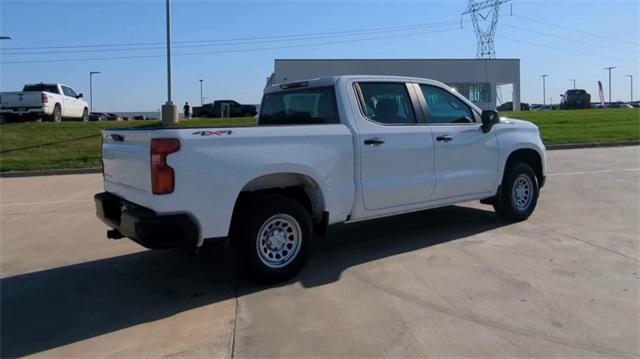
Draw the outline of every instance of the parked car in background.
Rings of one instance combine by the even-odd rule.
[[[111,228],[106,235],[115,239],[127,237],[149,248],[199,248],[207,242],[228,237],[242,261],[257,278],[271,282],[285,280],[295,275],[307,261],[314,235],[323,235],[328,225],[361,221],[476,200],[492,205],[499,216],[508,221],[525,221],[533,212],[545,179],[545,150],[538,128],[530,122],[499,117],[497,111],[484,111],[443,83],[425,79],[379,76],[337,76],[265,87],[257,126],[232,128],[134,129],[102,130],[104,192],[95,196],[97,216]]]
[[[99,112],[91,112],[89,116],[89,121],[103,121],[107,120],[107,116],[103,113]]]
[[[539,105],[531,109],[531,111],[549,111],[553,109],[553,106],[551,105]]]
[[[509,101],[497,106],[497,110],[500,111],[513,111],[513,102]],[[522,111],[526,111],[530,110],[530,105],[527,103],[521,103],[520,106],[520,110]]]
[[[566,91],[564,95],[561,95],[560,109],[586,109],[591,108],[591,95],[587,93],[585,89],[571,89]]]
[[[612,103],[606,104],[606,108],[617,108],[622,109],[622,108],[626,109],[630,109],[634,108],[633,106],[627,103],[617,102],[616,103]]]
[[[28,84],[24,86],[22,91],[16,92],[4,92],[0,93],[0,117],[3,121],[35,119],[44,119],[59,122],[65,119],[78,119],[86,121],[89,120],[89,115],[88,104],[82,98],[82,93],[78,94],[70,87],[63,84],[50,84],[41,83],[37,84]]]
[[[193,117],[207,117],[211,118],[228,117],[251,117],[256,116],[257,112],[256,106],[252,105],[244,105],[232,100],[217,100],[210,104],[206,104],[200,107],[193,107]]]
[[[105,113],[104,115],[106,116],[106,120],[111,121],[122,121],[123,119],[122,117],[116,114],[112,113]]]

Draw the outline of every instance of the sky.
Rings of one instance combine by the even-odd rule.
[[[181,105],[186,101],[199,105],[201,78],[206,103],[214,99],[231,98],[243,103],[259,103],[266,79],[272,72],[275,58],[475,58],[476,39],[467,20],[460,29],[460,16],[467,4],[466,0],[433,1],[211,1],[172,0],[173,67],[173,102]],[[166,101],[165,10],[165,0],[117,1],[56,1],[2,0],[0,4],[0,35],[14,38],[0,41],[0,91],[18,91],[25,83],[44,82],[63,82],[89,98],[89,71],[101,71],[92,78],[94,111],[156,111]],[[522,102],[542,103],[542,74],[547,74],[547,98],[558,102],[560,94],[573,86],[571,79],[597,99],[597,81],[601,79],[608,95],[608,74],[604,67],[615,66],[612,75],[612,100],[630,100],[630,74],[634,75],[634,98],[640,98],[639,26],[640,8],[637,1],[577,1],[571,0],[537,1],[513,0],[510,4],[503,5],[495,41],[497,58],[521,58]],[[282,37],[300,34],[317,34],[306,38]],[[510,99],[509,89],[502,89],[504,100]],[[355,34],[347,32],[364,29],[371,32]],[[85,46],[143,44],[122,46],[90,47]]]

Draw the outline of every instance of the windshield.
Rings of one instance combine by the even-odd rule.
[[[259,120],[259,125],[293,125],[316,124],[335,124],[339,123],[339,118],[337,112],[335,93],[333,87],[320,87],[316,88],[301,89],[265,94],[263,98]]]

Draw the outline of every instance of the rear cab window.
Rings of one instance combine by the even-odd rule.
[[[37,84],[33,85],[25,85],[23,88],[23,92],[47,92],[57,94],[59,94],[58,87],[55,85],[40,84]]]
[[[340,120],[338,115],[335,92],[333,86],[321,87],[307,88],[275,92],[265,94],[262,101],[258,123],[258,125],[299,125],[322,124],[339,124]]]

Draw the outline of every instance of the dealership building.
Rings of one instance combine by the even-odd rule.
[[[520,59],[276,59],[273,73],[268,79],[268,84],[277,84],[327,76],[350,75],[375,75],[404,76],[433,79],[447,84],[466,97],[482,109],[495,109],[498,96],[498,86],[511,85],[513,90],[511,96],[514,110],[520,110]]]

